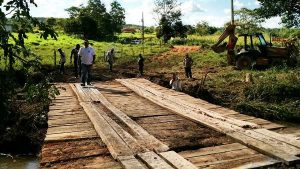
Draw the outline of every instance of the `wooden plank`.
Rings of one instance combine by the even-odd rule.
[[[84,92],[82,87],[79,83],[75,83],[77,84],[74,84],[76,88],[76,90],[75,90],[72,88],[74,92],[75,92],[77,96],[80,96],[77,98],[82,98],[80,100],[83,102],[90,102],[91,100]]]
[[[229,117],[225,117],[218,113],[213,111],[211,111],[202,107],[185,101],[169,95],[165,95],[158,91],[150,87],[148,87],[142,84],[131,79],[122,79],[120,80],[118,79],[121,83],[125,81],[141,88],[145,91],[148,91],[157,96],[161,98],[166,99],[173,102],[178,105],[184,107],[193,111],[198,111],[203,114],[214,118],[223,121],[225,121],[231,124],[244,128],[260,128],[259,126],[253,123],[243,121],[239,120]]]
[[[170,149],[169,148],[168,146],[164,144],[153,136],[151,135],[144,129],[134,121],[130,118],[124,113],[118,109],[107,100],[98,90],[94,89],[92,89],[93,94],[93,98],[98,99],[93,101],[99,101],[109,110],[122,122],[138,137],[138,141],[147,147],[148,149],[153,150],[160,152],[166,151]]]
[[[253,119],[247,120],[246,121],[254,123],[260,125],[269,124],[273,123],[271,122],[263,119],[257,118]]]
[[[218,154],[228,152],[239,150],[245,149],[249,149],[247,147],[239,143],[234,143],[230,144],[224,145],[213,147],[202,148],[197,150],[192,150],[180,152],[178,153],[185,158],[188,158],[201,156],[205,156],[213,154]]]
[[[240,158],[247,158],[252,155],[256,155],[259,154],[259,153],[248,148],[249,149],[235,150],[233,151],[220,153],[212,154],[204,156],[199,156],[195,157],[187,158],[190,162],[197,166],[204,166],[216,164],[220,163],[220,161],[230,160],[234,160]]]
[[[271,130],[275,130],[279,129],[286,128],[285,126],[278,124],[272,123],[270,124],[262,125],[262,128]]]
[[[52,121],[64,119],[67,121],[69,119],[78,119],[83,118],[81,119],[86,119],[88,118],[86,114],[82,113],[81,114],[77,114],[73,115],[74,114],[68,114],[61,116],[48,116],[48,120],[50,121],[54,120]]]
[[[295,162],[300,161],[300,158],[296,157],[296,156],[289,153],[283,150],[279,149],[272,145],[268,144],[256,139],[249,136],[243,133],[239,132],[232,132],[234,133],[229,133],[228,136],[253,149],[259,152],[264,154],[275,158],[283,161],[287,164],[289,164]]]
[[[69,84],[70,88],[71,88],[73,93],[76,95],[79,102],[82,102],[83,100],[79,93],[79,91],[78,91],[76,86],[74,85],[76,84]]]
[[[250,130],[246,130],[248,131],[244,131],[243,133],[251,137],[261,141],[267,144],[274,146],[275,149],[280,149],[289,153],[290,154],[295,155],[295,156],[300,154],[300,149],[294,146],[281,141],[276,138],[273,138],[271,137],[267,134],[263,134]]]
[[[94,130],[94,129],[91,123],[78,123],[68,126],[63,126],[49,127],[47,131],[47,134],[55,134],[62,133],[77,132],[90,130]]]
[[[148,152],[140,154],[137,155],[147,166],[148,167],[151,169],[173,169],[173,167],[169,165],[169,164],[156,154],[153,152]]]
[[[261,155],[257,155],[252,158],[246,159],[245,162],[237,167],[234,167],[234,169],[245,169],[245,168],[249,169],[260,168],[267,168],[276,165],[280,163],[279,161],[269,157]],[[224,163],[221,165],[224,166]]]
[[[66,120],[62,119],[52,120],[48,121],[48,126],[51,127],[60,126],[69,125],[73,125],[79,123],[85,123],[90,122],[90,120],[86,118],[77,118],[75,117],[71,119],[70,118]]]
[[[92,103],[82,102],[80,103],[89,117],[93,124],[96,131],[107,146],[112,155],[116,160],[118,156],[126,156],[135,155],[132,151],[124,141],[112,128],[102,116],[98,114],[98,112],[94,109]]]
[[[48,117],[61,116],[61,117],[65,115],[78,115],[85,114],[85,112],[81,110],[76,110],[78,111],[63,111],[59,112],[49,111],[48,113]]]
[[[68,110],[69,109],[74,110],[82,108],[80,106],[76,104],[77,105],[72,105],[58,106],[51,106],[49,107],[49,111],[58,110]]]
[[[271,137],[275,139],[279,140],[288,144],[294,146],[298,148],[300,148],[300,141],[295,139],[289,138],[291,137],[286,137],[286,136],[272,131],[264,129],[257,129],[253,131],[255,132],[266,135],[269,137]]]
[[[249,167],[250,168],[251,168],[251,164],[254,168],[264,167],[263,168],[270,166],[272,166],[279,163],[279,161],[273,159],[265,156],[261,154],[255,154],[251,155],[243,156],[238,156],[235,158],[225,160],[221,160],[211,163],[198,163],[198,165],[196,165],[200,168],[207,169],[221,169],[236,168],[240,168],[244,169]]]
[[[181,156],[176,153],[177,152],[171,151],[166,152],[160,153],[160,156],[166,160],[170,165],[177,169],[197,169],[197,167],[190,162],[185,159]]]
[[[133,156],[124,156],[122,157],[118,157],[118,162],[119,160],[121,164],[124,169],[147,169],[147,167],[145,166],[138,160]]]
[[[89,138],[93,138],[98,137],[98,136],[94,130],[89,130],[91,131],[87,131],[75,132],[67,133],[51,134],[52,135],[48,134],[46,135],[45,142],[60,141],[74,140],[78,139]]]
[[[148,151],[150,150],[148,150],[138,143],[138,141],[127,132],[113,120],[104,113],[106,112],[101,111],[98,107],[94,107],[94,111],[95,109],[107,122],[113,129],[122,139],[134,153],[140,153]]]

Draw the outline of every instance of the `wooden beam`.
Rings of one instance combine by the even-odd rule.
[[[153,136],[151,135],[144,129],[129,117],[123,112],[110,103],[97,89],[91,89],[93,97],[93,98],[97,99],[92,101],[99,101],[109,110],[122,122],[130,129],[130,131],[134,133],[137,137],[139,142],[146,147],[151,150],[154,150],[158,152],[163,152],[169,150],[169,148],[168,146],[164,144]]]
[[[284,135],[268,130],[264,129],[257,129],[253,131],[255,132],[266,135],[271,138],[279,140],[290,145],[294,146],[298,148],[300,148],[300,141],[295,139],[293,139]]]
[[[175,152],[173,151],[167,151],[169,152],[165,152],[158,154],[163,158],[173,167],[177,169],[197,169],[197,167],[193,164],[185,159],[181,156]]]
[[[82,106],[92,122],[96,131],[107,146],[111,154],[116,160],[118,156],[127,156],[134,155],[134,153],[122,139],[112,128],[102,116],[97,113],[99,112],[96,111],[91,103],[83,102],[80,103],[81,107]]]
[[[228,136],[253,149],[259,152],[275,158],[282,161],[287,164],[289,165],[290,163],[299,162],[300,160],[300,158],[288,152],[281,149],[279,149],[272,145],[268,144],[264,142],[251,137],[244,133],[239,132],[235,132],[233,133],[229,133]]]
[[[123,157],[118,157],[118,160],[121,164],[124,169],[147,169],[147,167],[146,167],[138,160],[133,156],[121,156]]]
[[[145,153],[139,154],[137,155],[147,166],[148,167],[151,169],[175,169],[171,166],[165,161],[163,159],[153,152],[147,152]]]

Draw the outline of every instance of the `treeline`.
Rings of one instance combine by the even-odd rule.
[[[125,9],[117,1],[113,1],[110,5],[112,10],[108,11],[105,6],[100,0],[89,0],[87,6],[73,7],[66,9],[70,16],[70,18],[66,20],[66,22],[64,25],[64,31],[67,33],[82,34],[85,38],[92,39],[104,40],[111,39],[117,33],[121,32],[123,25],[125,25]]]

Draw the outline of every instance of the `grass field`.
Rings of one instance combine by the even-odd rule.
[[[250,70],[240,71],[231,66],[227,65],[226,58],[226,53],[217,54],[210,50],[209,46],[213,44],[218,39],[218,35],[198,37],[200,36],[188,36],[188,45],[198,44],[192,50],[183,48],[179,50],[171,49],[170,51],[169,45],[162,45],[155,37],[155,35],[146,35],[146,41],[144,51],[144,55],[147,57],[145,65],[146,73],[150,76],[155,76],[159,75],[167,79],[171,77],[171,73],[177,72],[183,81],[184,87],[184,92],[233,109],[257,116],[275,120],[294,121],[300,120],[300,67],[290,68],[284,64],[262,70]],[[67,66],[70,65],[69,60],[69,56],[72,49],[77,43],[82,44],[83,41],[79,38],[63,34],[59,34],[58,40],[49,39],[45,40],[39,38],[39,34],[30,33],[26,41],[26,45],[36,54],[41,58],[43,65],[54,65],[54,51],[61,47],[67,56]],[[136,61],[139,53],[143,53],[143,45],[127,44],[109,42],[105,42],[89,41],[95,49],[97,54],[97,67],[102,68],[106,66],[103,57],[105,52],[111,48],[115,48],[117,53],[117,66],[128,67],[136,67]],[[185,53],[189,53],[194,60],[193,71],[195,79],[185,79],[182,63],[182,60]],[[125,38],[140,38],[140,33],[134,34],[121,34],[120,37]],[[245,83],[245,77],[247,73],[252,74],[254,80],[253,83]],[[1,62],[1,68],[5,67],[3,59]],[[212,72],[207,75],[206,81],[203,80],[207,72]],[[60,57],[57,52],[57,64]],[[130,70],[134,73],[137,74],[137,70]],[[241,39],[237,45],[242,44]]]

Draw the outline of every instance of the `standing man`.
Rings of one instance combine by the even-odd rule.
[[[80,72],[81,70],[81,64],[79,59],[78,54],[80,47],[80,45],[78,44],[76,44],[75,48],[72,49],[70,59],[70,64],[72,64],[72,59],[74,56],[74,60],[73,64],[74,68],[74,73],[76,78],[78,77],[78,65],[80,69],[79,70]]]
[[[139,57],[138,62],[140,75],[143,76],[144,64],[144,59],[142,55],[143,54],[139,54]]]
[[[114,71],[112,70],[113,68],[114,56],[115,58],[114,48],[113,48],[107,52],[105,60],[108,62],[109,66],[109,68],[110,72]]]
[[[183,62],[185,70],[186,77],[188,78],[192,78],[192,73],[191,69],[193,62],[192,58],[188,56],[190,55],[186,54],[184,59]]]
[[[79,58],[81,61],[81,67],[82,71],[81,76],[81,82],[82,82],[81,86],[85,86],[86,81],[87,83],[87,85],[91,85],[91,70],[92,66],[95,62],[95,59],[96,55],[94,50],[90,45],[89,47],[89,43],[86,39],[86,41],[84,41],[84,47],[81,47],[78,53],[79,57]]]
[[[61,48],[59,48],[58,51],[60,54],[60,59],[59,64],[60,62],[60,73],[63,74],[65,73],[64,65],[66,61],[66,57],[64,52],[63,52]]]

